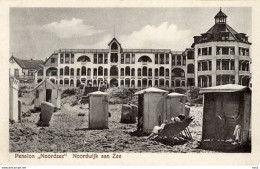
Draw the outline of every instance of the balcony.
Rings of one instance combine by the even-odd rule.
[[[250,74],[250,71],[241,71],[240,69],[239,74],[240,75],[245,75],[250,76],[251,72]]]
[[[142,65],[147,65],[149,63],[147,62],[142,62]]]
[[[135,79],[135,76],[131,76],[131,79]]]
[[[212,73],[212,71],[210,70],[205,70],[203,71],[198,71],[198,75],[211,75]],[[194,73],[193,76],[194,78]]]
[[[18,76],[14,76],[19,80],[32,80],[36,77],[32,76],[24,75],[20,75]]]
[[[142,76],[139,76],[136,78],[141,79],[142,79]]]
[[[148,76],[148,79],[152,79],[152,76]]]
[[[118,64],[118,62],[111,62],[110,65],[113,66],[117,66]]]
[[[216,73],[219,74],[235,74],[235,70],[216,70]]]
[[[110,75],[110,79],[118,79],[118,75]]]

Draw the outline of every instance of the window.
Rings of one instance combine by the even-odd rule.
[[[177,58],[177,65],[181,65],[181,55],[178,55]]]
[[[175,56],[173,56],[172,59],[172,65],[175,65]]]
[[[124,68],[121,68],[121,72],[120,75],[123,76],[124,76]]]
[[[130,54],[126,54],[126,62],[125,60],[126,64],[130,64]]]
[[[55,58],[51,58],[51,63],[55,63]]]
[[[103,54],[98,54],[98,62],[99,64],[103,64]]]
[[[101,76],[103,75],[103,67],[100,66],[98,69],[98,75]]]
[[[80,68],[77,68],[77,76],[80,76]]]
[[[164,54],[160,54],[160,64],[164,64]]]
[[[94,68],[94,74],[92,75],[97,76],[97,70],[98,69]]]
[[[141,76],[141,68],[138,68],[138,76]]]
[[[166,76],[169,76],[169,69],[166,69]]]
[[[135,76],[135,69],[133,67],[131,70],[131,76]]]
[[[155,54],[155,64],[158,64],[158,54]]]
[[[64,62],[64,54],[61,53],[60,56],[60,63],[63,64]]]
[[[166,64],[169,64],[169,54],[167,52],[166,57]]]
[[[132,64],[136,63],[135,62],[135,54],[132,54]]]
[[[69,67],[66,66],[65,69],[65,75],[69,75]]]
[[[74,76],[74,68],[71,68],[70,75],[73,76]]]
[[[217,55],[234,55],[235,53],[235,47],[217,47],[216,54]]]
[[[69,59],[69,54],[65,54],[65,63],[69,63],[70,57]]]
[[[34,74],[32,71],[28,71],[28,76],[33,76]]]
[[[151,76],[152,76],[152,68],[149,68],[148,75]]]
[[[158,68],[156,68],[155,71],[155,76],[158,76]]]
[[[91,76],[91,69],[89,67],[87,70],[87,76]]]
[[[74,64],[74,54],[72,52],[71,57],[71,63]]]
[[[104,64],[107,64],[108,62],[108,55],[109,54],[105,53],[104,60]]]
[[[124,54],[121,54],[121,64],[124,64]]]
[[[186,65],[186,56],[182,56],[183,60],[183,65]]]
[[[97,64],[97,54],[94,54],[94,64]]]
[[[130,67],[127,66],[125,71],[125,75],[128,76],[130,76]]]
[[[202,49],[198,48],[198,56],[201,56],[201,50]]]

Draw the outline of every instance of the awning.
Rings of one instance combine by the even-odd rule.
[[[239,85],[235,84],[226,84],[228,85],[212,86],[214,87],[201,88],[200,91],[201,94],[207,93],[211,93],[226,92],[234,92],[243,91],[249,88],[246,86]]]

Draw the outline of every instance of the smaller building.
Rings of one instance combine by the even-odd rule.
[[[156,126],[160,126],[166,119],[166,99],[168,92],[169,91],[159,89],[157,88],[151,87],[137,92],[134,94],[138,95],[138,121],[137,130],[148,133],[152,131],[155,125]]]
[[[61,105],[61,91],[58,87],[57,85],[53,84],[50,80],[46,79],[45,79],[36,86],[32,91],[35,91],[35,95],[34,106],[36,108],[40,108],[41,104],[41,102],[45,101],[48,102],[52,103],[56,108],[60,109]]]
[[[17,122],[21,120],[21,104],[19,102],[18,98],[19,82],[18,80],[12,77],[10,77],[9,80],[9,119],[12,121]]]
[[[22,60],[17,58],[13,56],[11,56],[11,57],[9,60],[10,67],[9,68],[9,75],[10,77],[14,77],[20,81],[22,83],[33,83],[35,80],[35,73],[41,66],[39,65],[43,65],[44,61],[42,60],[32,60],[34,59],[28,60]]]
[[[108,93],[103,92],[99,91],[97,91],[88,94],[90,98],[90,102],[89,107],[90,107],[89,112],[89,129],[107,129],[108,127]]]
[[[186,114],[185,109],[185,95],[183,94],[178,93],[174,92],[172,93],[170,93],[167,98],[167,121],[170,121],[172,117],[176,117],[181,114],[185,115],[186,118],[187,116],[188,118],[189,114]]]
[[[202,142],[213,140],[217,141],[218,140],[223,140],[228,139],[233,137],[234,130],[237,123],[236,117],[242,117],[239,121],[242,128],[242,132],[241,137],[242,143],[250,143],[251,139],[251,129],[250,125],[251,113],[251,91],[248,87],[234,84],[223,85],[219,86],[204,88],[201,89],[200,93],[204,94],[203,105],[204,105],[203,110],[203,119],[202,138]]]

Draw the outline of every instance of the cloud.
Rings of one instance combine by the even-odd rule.
[[[43,27],[42,28],[47,31],[56,35],[57,37],[62,38],[81,37],[86,36],[90,36],[98,33],[102,33],[105,31],[101,30],[97,30],[92,26],[84,24],[82,19],[73,18],[70,20],[62,20],[59,22],[54,22],[47,24],[43,25]]]
[[[183,50],[186,48],[191,46],[190,41],[193,40],[191,35],[191,31],[189,30],[178,30],[177,26],[173,24],[169,24],[168,22],[164,22],[158,26],[148,25],[142,28],[138,31],[135,31],[128,35],[123,35],[119,37],[121,43],[123,47],[130,48],[141,48],[160,49],[158,48],[164,49]]]

